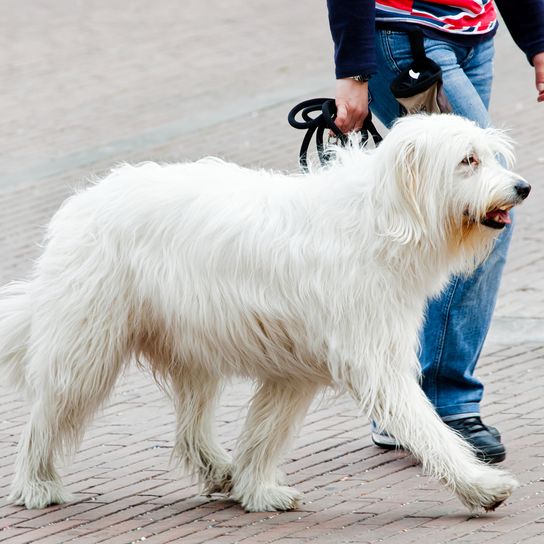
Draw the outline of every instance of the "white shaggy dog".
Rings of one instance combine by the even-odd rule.
[[[120,371],[135,357],[147,363],[174,398],[177,420],[175,455],[198,474],[207,492],[226,492],[250,511],[293,509],[300,494],[280,481],[277,468],[281,455],[317,391],[327,386],[348,392],[366,415],[380,422],[422,461],[425,472],[439,479],[471,509],[493,509],[510,495],[517,482],[507,473],[480,463],[465,443],[439,419],[418,385],[417,340],[426,298],[439,292],[452,272],[469,271],[487,254],[499,230],[509,219],[507,210],[527,196],[529,184],[501,166],[496,155],[510,156],[510,145],[499,132],[481,129],[457,116],[412,116],[399,121],[377,150],[339,150],[334,166],[302,177],[250,170],[212,158],[189,164],[123,166],[90,188],[68,199],[50,222],[45,250],[30,281],[7,285],[0,300],[0,366],[3,382],[8,377],[27,393],[32,402],[31,415],[20,442],[11,500],[32,509],[69,500],[54,466],[55,455],[76,448],[87,423],[112,390]],[[233,461],[217,441],[212,418],[221,383],[232,376],[248,377],[258,384]]]

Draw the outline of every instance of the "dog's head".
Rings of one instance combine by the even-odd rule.
[[[482,129],[469,120],[453,115],[412,115],[398,121],[376,152],[377,158],[386,170],[384,191],[390,192],[387,199],[392,205],[389,211],[388,234],[402,242],[424,242],[437,247],[444,244],[464,250],[478,258],[488,250],[498,232],[510,223],[509,210],[527,197],[531,187],[523,178],[508,169],[512,161],[512,144],[504,133],[494,129]]]

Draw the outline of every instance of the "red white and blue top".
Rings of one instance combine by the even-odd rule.
[[[498,26],[495,4],[497,6],[509,31],[517,44],[525,53],[530,62],[534,55],[544,51],[544,0],[436,0],[432,1],[412,0],[327,0],[330,26],[335,48],[336,77],[340,78],[363,74],[370,75],[376,71],[374,43],[374,27],[396,30],[409,30],[416,24],[426,35],[471,47],[480,41],[492,38]]]
[[[415,23],[427,27],[447,32],[461,34],[482,34],[492,32],[497,26],[496,11],[492,0],[442,0],[432,2],[412,0],[376,0],[376,21],[383,23]]]

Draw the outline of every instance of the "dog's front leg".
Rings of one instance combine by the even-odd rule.
[[[464,441],[441,420],[420,387],[415,376],[408,373],[405,377],[397,372],[391,372],[387,378],[382,381],[383,385],[370,412],[373,418],[381,424],[421,461],[425,472],[441,480],[451,491],[455,492],[462,502],[473,511],[479,508],[491,511],[508,498],[517,485],[515,479],[505,471],[490,467],[477,460],[468,444]]]
[[[244,429],[238,443],[238,452],[235,458],[233,474],[232,498],[240,502],[245,509],[252,512],[283,510],[289,510],[295,508],[301,494],[295,489],[283,485],[278,480],[278,467],[282,454],[293,435],[297,426],[302,420],[318,387],[311,383],[303,382],[295,383],[291,380],[278,381],[270,380],[262,383],[252,400]]]

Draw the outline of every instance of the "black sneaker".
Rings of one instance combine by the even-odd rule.
[[[486,426],[488,430],[491,434],[493,436],[500,442],[502,442],[502,438],[500,433],[498,429],[492,426],[490,426],[486,425]]]
[[[379,430],[377,425],[373,420],[371,423],[371,437],[374,444],[379,447],[383,449],[403,449],[401,445],[397,442],[396,438],[388,433],[384,430]]]
[[[506,455],[505,449],[501,442],[501,436],[499,432],[495,427],[487,426],[482,422],[479,416],[470,416],[470,417],[447,422],[445,423],[459,434],[474,448],[476,456],[483,461],[490,464],[500,462],[504,460]],[[389,450],[396,449],[403,449],[401,445],[394,436],[384,431],[379,431],[376,424],[372,421],[371,430],[371,435],[373,443],[380,448]]]
[[[502,462],[506,456],[506,451],[501,441],[500,434],[497,429],[488,427],[484,424],[479,416],[473,416],[446,422],[454,430],[474,448],[476,456],[486,463],[491,464]]]

